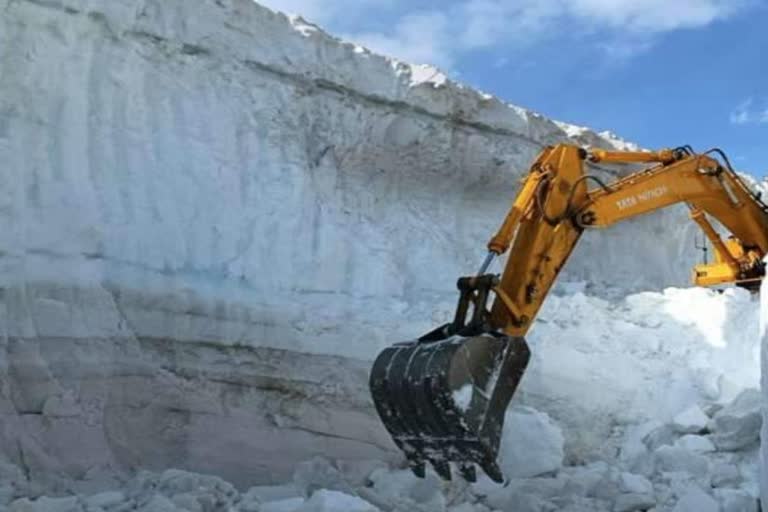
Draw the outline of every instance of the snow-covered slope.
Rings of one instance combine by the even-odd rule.
[[[455,277],[474,270],[532,158],[544,145],[566,140],[606,147],[629,147],[617,138],[552,121],[450,81],[431,68],[407,66],[341,42],[308,23],[272,12],[249,0],[160,0],[95,2],[87,0],[0,0],[0,276],[0,365],[0,452],[32,478],[67,487],[74,476],[83,484],[135,469],[178,467],[217,474],[241,486],[287,478],[299,461],[318,454],[339,458],[392,460],[396,455],[371,410],[365,383],[370,359],[386,344],[419,335],[451,315]],[[551,300],[531,338],[536,357],[520,399],[551,414],[564,428],[568,460],[586,460],[624,413],[648,418],[657,399],[666,404],[659,414],[668,416],[692,402],[729,397],[755,377],[748,371],[727,385],[722,371],[753,359],[752,346],[714,334],[725,347],[706,345],[683,312],[658,314],[675,291],[613,305],[603,301],[604,287],[638,291],[684,284],[696,255],[693,244],[694,227],[675,209],[585,237],[567,268],[564,281],[587,281],[586,295],[566,295]],[[691,295],[719,311],[724,326],[754,314],[747,296]],[[674,384],[685,392],[665,395],[658,384],[674,368]]]

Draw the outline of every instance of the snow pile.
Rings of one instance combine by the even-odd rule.
[[[758,388],[760,379],[758,322],[760,301],[742,289],[728,289],[722,293],[704,289],[670,289],[662,293],[650,292],[630,295],[623,299],[610,301],[580,293],[549,296],[528,338],[532,353],[532,360],[516,398],[549,414],[563,426],[569,460],[575,462],[589,460],[590,455],[600,450],[615,424],[625,425],[650,420],[664,422],[703,421],[701,417],[679,417],[680,413],[703,401],[728,403],[745,389]]]

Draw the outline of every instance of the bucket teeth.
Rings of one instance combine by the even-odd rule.
[[[483,470],[488,476],[492,480],[498,483],[504,483],[504,477],[502,472],[496,461],[490,460],[482,464],[481,466]]]
[[[403,451],[414,474],[424,478],[427,461],[443,479],[451,480],[450,462],[456,462],[463,478],[473,482],[476,478],[476,463],[496,482],[504,481],[496,461],[505,411],[529,359],[529,351],[524,339],[491,335],[483,335],[468,338],[454,338],[433,342],[415,342],[395,345],[384,350],[377,358],[371,371],[370,382],[372,397],[378,413],[399,449]],[[472,396],[456,399],[456,391],[469,391]]]
[[[477,478],[475,466],[471,464],[461,463],[459,466],[459,470],[462,476],[466,481],[471,482],[476,482]]]
[[[417,477],[421,478],[425,478],[426,474],[426,467],[425,463],[418,463],[411,466],[412,471]]]
[[[446,461],[431,461],[433,467],[435,471],[439,476],[445,480],[450,481],[451,479],[451,474],[450,463]]]

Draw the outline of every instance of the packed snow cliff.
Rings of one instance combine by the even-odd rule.
[[[332,37],[310,23],[270,11],[249,0],[150,0],[121,2],[0,0],[0,276],[0,459],[0,501],[14,510],[47,510],[39,495],[59,498],[58,510],[98,509],[195,510],[322,510],[343,499],[345,510],[440,510],[467,505],[463,510],[504,509],[530,495],[532,510],[601,507],[635,511],[656,502],[661,510],[687,503],[755,503],[754,389],[758,384],[757,305],[747,293],[663,288],[685,285],[696,256],[693,224],[676,208],[584,237],[530,336],[534,358],[509,418],[508,434],[527,442],[504,444],[510,486],[494,489],[416,481],[396,467],[401,460],[375,416],[366,390],[369,362],[383,346],[419,335],[452,316],[455,277],[475,270],[533,157],[546,145],[564,141],[608,148],[634,147],[616,137],[552,121],[446,79],[431,69],[393,61]],[[254,486],[284,484],[293,478],[290,490],[247,491]],[[308,484],[299,475],[307,468],[329,478]],[[676,417],[696,418],[696,430],[680,430]],[[593,169],[608,179],[625,169]]]

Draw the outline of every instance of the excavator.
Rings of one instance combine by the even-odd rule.
[[[458,279],[459,298],[453,321],[411,341],[393,344],[378,355],[370,372],[369,387],[378,415],[415,475],[424,478],[428,462],[442,479],[451,480],[451,463],[468,482],[477,480],[477,465],[496,483],[505,481],[497,460],[505,412],[529,362],[531,352],[524,338],[556,279],[583,233],[683,202],[713,248],[714,261],[693,266],[693,284],[700,286],[734,284],[756,292],[765,273],[764,258],[768,252],[768,208],[736,173],[724,153],[719,148],[698,154],[689,145],[655,152],[590,150],[569,143],[546,147],[535,160],[501,226],[487,244],[488,253],[477,274]],[[610,183],[587,171],[599,164],[636,164],[640,169]],[[501,275],[487,272],[494,259],[509,252]],[[728,231],[726,240],[719,234]]]

